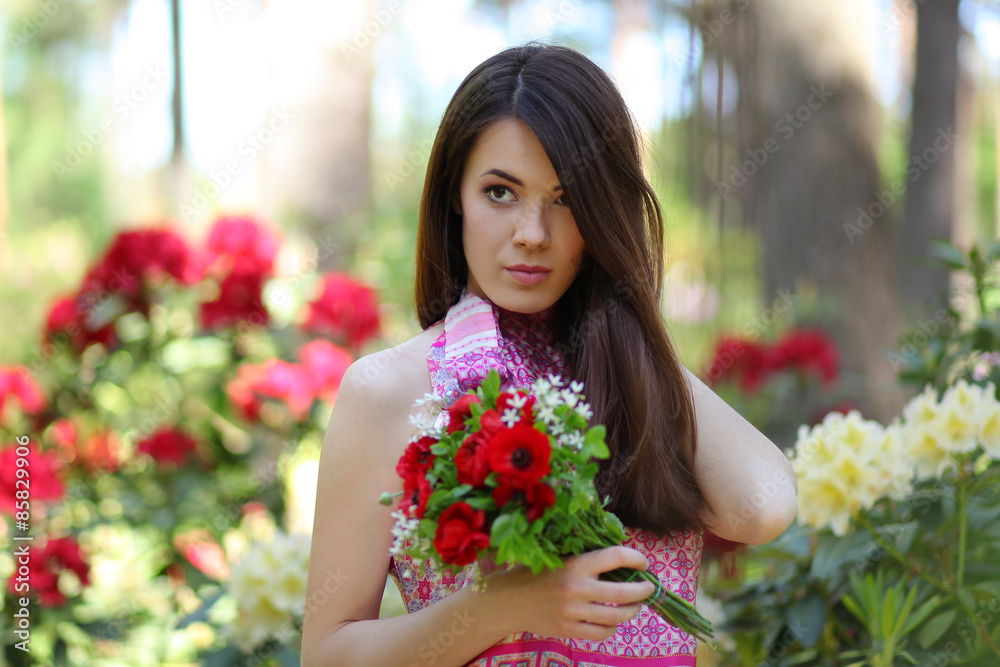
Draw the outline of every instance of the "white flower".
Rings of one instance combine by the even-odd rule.
[[[519,410],[525,406],[528,400],[528,396],[523,394],[516,394],[507,399],[507,405],[510,407],[515,408]]]
[[[547,424],[551,424],[556,418],[553,407],[546,405],[537,408],[537,417]]]
[[[540,378],[534,382],[533,387],[536,397],[546,393],[550,391],[551,387],[550,383],[544,378]]]
[[[576,407],[576,411],[580,416],[589,421],[593,416],[589,403],[581,403]]]
[[[560,438],[560,444],[564,446],[572,447],[578,450],[581,449],[584,443],[584,437],[579,431],[574,431],[565,435]]]
[[[571,408],[575,408],[579,400],[579,396],[567,390],[562,391],[562,398],[563,402]]]
[[[512,408],[507,408],[500,420],[508,427],[512,427],[520,420],[520,413],[518,409]]]
[[[995,398],[995,391],[991,383],[977,411],[978,432],[977,436],[986,453],[995,460],[1000,460],[1000,404]]]
[[[310,544],[308,535],[286,535],[278,531],[270,541],[254,542],[237,563],[231,565],[231,577],[226,587],[237,603],[238,613],[229,630],[238,646],[249,653],[262,642],[278,633],[291,624],[293,615],[300,614],[304,606]]]
[[[548,374],[548,380],[553,386],[558,387],[562,387],[564,384],[564,382],[560,375],[554,374]]]
[[[423,397],[416,399],[414,403],[414,407],[419,407],[429,403],[434,404],[441,404],[442,400],[440,395],[435,392],[433,393],[425,393]]]
[[[578,394],[582,393],[584,386],[582,382],[577,381],[573,381],[570,385],[570,390],[575,393]]]
[[[858,411],[851,411],[848,415],[829,413],[821,423],[813,427],[800,427],[792,464],[798,480],[799,522],[819,527],[829,526],[836,535],[845,534],[851,517],[858,511],[870,508],[883,496],[900,497],[909,493],[913,469],[900,464],[902,448],[898,429],[886,430],[878,422],[863,419]]]

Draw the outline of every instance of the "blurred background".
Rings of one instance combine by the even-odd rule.
[[[765,0],[668,2],[563,0],[553,1],[262,2],[229,0],[185,4],[157,0],[61,2],[6,1],[2,57],[4,170],[1,187],[3,361],[16,362],[33,349],[50,299],[80,278],[87,262],[120,229],[171,218],[186,237],[199,238],[219,211],[253,212],[280,225],[299,252],[321,255],[321,267],[350,270],[379,289],[390,340],[400,340],[417,330],[410,304],[416,210],[429,148],[446,102],[470,68],[504,47],[537,38],[579,48],[613,75],[647,136],[650,171],[667,214],[671,292],[666,304],[684,359],[694,368],[709,356],[711,332],[748,326],[767,338],[779,331],[787,316],[758,321],[777,300],[823,322],[842,348],[843,391],[885,413],[898,403],[886,353],[905,322],[934,316],[926,301],[949,288],[946,274],[919,266],[931,237],[966,241],[996,234],[996,99],[998,6],[983,0],[904,2],[854,0],[826,5]]]
[[[998,235],[1000,3],[984,0],[845,0],[819,3],[790,0],[362,0],[266,2],[262,0],[5,0],[0,15],[0,367],[34,377],[37,411],[24,388],[18,415],[6,414],[4,437],[28,433],[43,455],[64,442],[78,448],[53,459],[52,468],[88,490],[115,474],[119,485],[73,496],[89,510],[43,509],[40,527],[98,545],[96,526],[118,525],[134,550],[139,527],[157,525],[151,540],[166,549],[143,577],[173,582],[174,605],[141,620],[138,608],[117,609],[105,598],[90,600],[92,617],[120,624],[90,634],[126,646],[130,628],[156,627],[160,653],[132,654],[121,664],[152,664],[171,652],[224,651],[205,617],[191,618],[225,577],[193,555],[191,544],[223,544],[225,533],[265,507],[273,525],[244,532],[309,530],[312,495],[288,501],[288,479],[308,480],[345,360],[398,344],[420,331],[412,305],[417,209],[430,147],[448,99],[471,68],[505,47],[536,39],[578,48],[612,75],[645,134],[648,173],[665,211],[668,277],[663,309],[683,361],[784,448],[794,443],[796,425],[814,423],[836,405],[888,421],[915,392],[897,377],[945,323],[941,308],[976,309],[971,282],[927,261],[944,240],[963,248]],[[266,322],[250,331],[237,330],[253,318],[207,314],[204,304],[227,299],[226,272],[186,277],[166,265],[147,284],[162,288],[162,274],[192,288],[118,305],[114,315],[80,323],[90,338],[44,352],[67,323],[56,316],[59,299],[80,298],[98,266],[133,266],[113,252],[153,257],[165,240],[131,251],[120,235],[155,228],[191,248],[203,268],[246,251],[222,248],[238,226],[266,263],[249,295]],[[136,426],[164,401],[160,422],[198,440],[207,479],[271,461],[258,489],[230,487],[228,497],[197,501],[241,508],[225,520],[203,527],[212,538],[180,539],[199,523],[154,488],[191,489],[151,466],[171,460],[147,442],[156,429]],[[295,353],[316,340],[330,341],[322,350],[331,375],[304,399],[274,379],[277,368],[295,375]],[[119,433],[119,445],[102,470],[65,473],[83,460],[84,433]],[[49,660],[94,660],[101,650],[52,626]],[[149,475],[150,495],[106,503],[134,482],[128,475]],[[171,617],[197,629],[171,650],[173,630],[149,620]],[[176,508],[179,515],[129,515],[128,505]],[[245,652],[269,636],[261,629],[239,644]],[[350,291],[350,314],[331,304]],[[359,331],[360,298],[371,322]],[[72,423],[78,432],[71,438],[53,425]],[[115,326],[115,340],[97,334]],[[288,414],[268,410],[275,399]]]

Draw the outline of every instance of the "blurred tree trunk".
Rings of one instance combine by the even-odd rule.
[[[892,202],[867,225],[861,215],[878,200],[881,189],[877,159],[878,109],[865,50],[857,47],[873,9],[861,0],[822,4],[795,0],[755,0],[737,13],[748,22],[744,35],[746,63],[739,68],[740,91],[753,91],[739,108],[751,116],[734,166],[727,164],[721,193],[743,202],[746,219],[758,229],[762,240],[763,285],[768,306],[782,290],[788,290],[802,306],[813,291],[827,307],[820,323],[833,335],[841,354],[842,388],[872,416],[885,419],[897,413],[903,399],[887,354],[892,350],[900,328],[894,280]]]
[[[171,50],[172,72],[171,113],[172,137],[172,149],[170,163],[171,195],[169,199],[175,208],[174,214],[179,216],[181,202],[185,200],[187,189],[184,153],[184,145],[185,139],[183,109],[183,62],[181,15],[180,0],[170,0],[171,24]]]
[[[946,271],[922,266],[929,251],[931,239],[951,240],[955,207],[955,153],[956,95],[959,72],[958,45],[960,30],[958,11],[959,0],[936,0],[917,4],[916,68],[912,89],[912,107],[907,186],[905,196],[905,228],[900,245],[900,275],[905,306],[916,318],[925,317],[934,310],[926,301],[937,300],[949,287],[949,276]]]
[[[351,260],[371,206],[369,139],[374,40],[390,21],[398,20],[400,2],[374,7],[371,0],[348,3],[336,3],[319,10],[312,0],[286,0],[264,3],[273,46],[270,53],[269,74],[272,95],[264,128],[273,127],[273,143],[268,143],[261,166],[262,180],[267,186],[266,215],[308,235],[317,243],[320,269],[344,268]]]

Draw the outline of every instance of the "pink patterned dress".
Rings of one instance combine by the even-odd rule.
[[[446,314],[444,331],[433,345],[427,357],[433,389],[444,398],[445,408],[484,379],[492,367],[501,375],[501,388],[526,388],[538,378],[554,374],[566,378],[564,361],[552,345],[551,321],[553,308],[530,315],[506,310],[465,290],[461,298]],[[696,638],[666,623],[644,604],[638,616],[620,625],[614,638],[598,642],[578,639],[546,637],[522,631],[508,636],[468,663],[465,667],[617,667],[636,665],[647,667],[695,666]],[[644,553],[664,585],[694,603],[702,548],[701,532],[671,533],[667,539],[627,526],[625,545]],[[471,583],[469,567],[453,575],[426,565],[421,578],[418,565],[406,555],[392,558],[389,573],[399,589],[409,614],[423,608]],[[438,426],[448,417],[446,412],[440,413]]]

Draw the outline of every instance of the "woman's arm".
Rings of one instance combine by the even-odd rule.
[[[793,470],[786,456],[767,438],[689,371],[685,369],[692,391],[697,423],[697,438],[695,476],[709,506],[702,516],[714,533],[728,540],[752,544],[762,544],[773,540],[786,530],[794,520],[797,509],[797,484]]]
[[[514,630],[494,595],[463,589],[415,613],[379,620],[379,610],[388,571],[393,508],[378,504],[379,493],[402,488],[394,465],[414,430],[406,418],[413,410],[413,395],[428,379],[408,377],[402,363],[380,365],[369,356],[354,363],[345,374],[321,451],[315,515],[307,585],[302,648],[303,666],[384,667],[388,665],[434,664],[439,667],[462,666]]]

